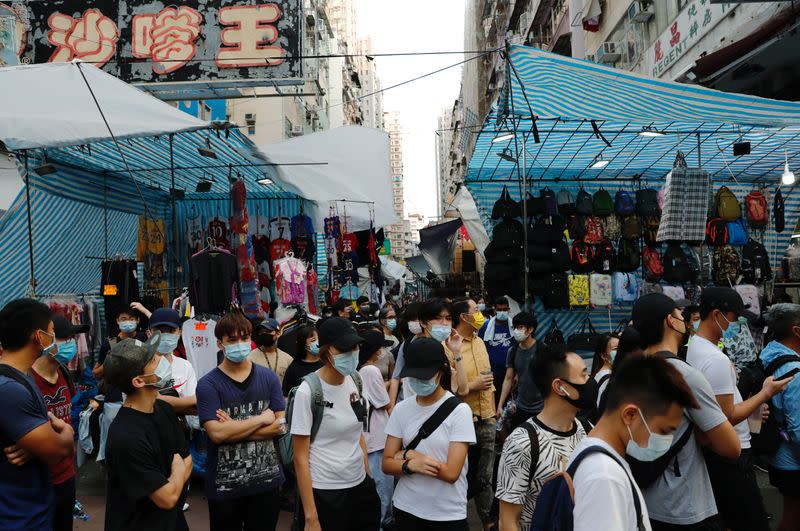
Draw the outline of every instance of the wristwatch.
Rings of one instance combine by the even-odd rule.
[[[411,475],[415,473],[409,469],[409,460],[405,460],[403,463],[402,468],[402,472],[406,475]]]

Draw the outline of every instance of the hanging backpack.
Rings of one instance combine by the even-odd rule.
[[[751,284],[738,284],[734,288],[740,296],[745,306],[749,305],[748,311],[756,315],[761,315],[761,303],[759,291],[757,287]]]
[[[767,228],[768,222],[768,210],[766,198],[762,192],[758,191],[753,191],[748,194],[745,199],[745,208],[747,215],[748,225],[754,229],[762,230]]]
[[[739,257],[735,249],[729,245],[715,248],[714,257],[714,282],[719,286],[723,286],[730,287],[737,284],[740,273],[740,264]]]
[[[546,206],[544,198],[534,196],[528,191],[527,197],[525,201],[525,215],[529,218],[546,214]]]
[[[596,216],[588,216],[585,221],[585,235],[583,239],[586,243],[593,244],[599,243],[604,239],[602,222],[600,217]]]
[[[658,203],[658,192],[654,189],[641,189],[636,191],[636,210],[640,217],[644,217],[653,216],[660,217],[661,213]]]
[[[603,232],[606,238],[615,241],[621,236],[621,227],[618,216],[614,215],[610,215],[602,218],[603,228]]]
[[[728,230],[728,224],[720,218],[713,218],[708,220],[706,228],[706,243],[711,246],[717,247],[727,245],[729,239]]]
[[[582,240],[575,240],[572,245],[571,252],[571,268],[573,273],[586,273],[590,272],[592,268],[593,252],[593,247]]]
[[[503,218],[510,218],[519,217],[520,213],[520,207],[518,203],[511,198],[506,186],[504,186],[499,199],[494,204],[491,218],[495,220]]]
[[[594,273],[595,274],[590,275],[590,301],[593,306],[610,306],[612,303],[612,280],[611,275]]]
[[[680,300],[685,299],[685,292],[683,287],[681,286],[664,285],[662,289],[663,294],[676,301]]]
[[[543,302],[545,307],[549,309],[554,309],[567,308],[569,305],[569,289],[566,273],[554,273],[549,276],[549,281],[543,295]]]
[[[641,237],[642,230],[639,218],[635,215],[629,216],[622,219],[621,227],[622,235],[623,237],[628,239],[637,240]]]
[[[583,239],[586,233],[584,222],[584,217],[574,214],[568,216],[566,223],[566,227],[569,239],[576,240]]]
[[[736,245],[738,246],[746,244],[748,239],[747,233],[747,229],[744,224],[744,219],[742,218],[735,221],[727,223],[728,241],[728,245]]]
[[[629,192],[622,190],[615,193],[614,210],[619,215],[625,216],[634,214],[636,210],[634,201]]]
[[[642,259],[644,266],[644,275],[646,280],[652,282],[658,282],[664,274],[664,267],[659,253],[657,248],[649,245],[646,245],[642,251]]]
[[[637,279],[635,275],[630,273],[615,272],[612,276],[612,288],[613,298],[615,302],[631,302],[636,300],[639,295],[638,290]]]
[[[772,279],[772,272],[768,253],[764,245],[751,238],[745,245],[742,250],[741,273],[744,281],[750,284],[758,284]]]
[[[702,285],[709,285],[713,283],[714,278],[713,274],[714,270],[713,252],[713,248],[706,245],[701,245],[697,252],[700,264],[700,271],[699,280]]]
[[[701,268],[701,260],[699,255],[697,249],[691,246],[687,245],[686,250],[686,255],[688,263],[690,274],[690,280],[695,283],[700,278]]]
[[[540,192],[540,197],[544,202],[546,215],[550,216],[554,216],[558,214],[557,198],[555,192],[549,188],[545,187]]]
[[[719,189],[716,195],[716,210],[719,217],[726,221],[733,221],[738,220],[741,216],[741,207],[735,195],[728,187],[724,186]]]
[[[563,333],[558,326],[557,322],[555,318],[553,318],[549,329],[543,340],[545,344],[550,345],[564,345],[565,341]]]
[[[511,248],[518,249],[522,246],[523,238],[523,228],[522,223],[515,219],[509,218],[505,218],[494,227],[492,241],[498,249],[506,249]]]
[[[623,237],[619,240],[617,252],[617,270],[624,272],[631,272],[635,271],[640,267],[641,255],[637,241]]]
[[[575,206],[577,214],[584,215],[593,215],[593,203],[592,196],[588,192],[581,188],[578,193],[576,199]]]
[[[575,202],[571,193],[568,189],[564,188],[564,189],[559,190],[557,197],[557,203],[558,211],[562,216],[566,216],[575,213]]]
[[[688,259],[680,243],[676,242],[670,242],[667,246],[663,259],[664,267],[664,271],[663,280],[673,284],[679,284],[690,281],[691,275],[691,271],[689,265]]]
[[[597,216],[608,216],[614,212],[614,202],[609,192],[604,189],[600,189],[593,195],[593,213]]]
[[[699,305],[702,292],[702,288],[696,284],[685,284],[683,290],[684,288],[684,297],[690,301],[695,305]]]
[[[785,229],[785,223],[784,212],[785,206],[783,197],[780,189],[777,189],[774,198],[773,207],[773,211],[775,227],[775,231],[779,233]]]
[[[596,245],[594,250],[593,265],[592,270],[598,273],[610,273],[616,270],[617,266],[616,261],[616,253],[613,245],[610,240],[606,238],[597,245]]]
[[[640,291],[640,296],[642,296],[653,293],[663,293],[663,288],[659,283],[655,282],[648,282],[646,281],[641,284]]]
[[[642,234],[644,239],[647,244],[653,245],[657,243],[657,236],[660,223],[660,218],[656,216],[649,216],[642,219],[643,229]]]
[[[570,274],[568,278],[569,294],[569,305],[573,307],[589,306],[590,301],[589,277],[585,275]]]

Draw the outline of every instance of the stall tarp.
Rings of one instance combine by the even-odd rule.
[[[444,274],[451,272],[451,264],[454,258],[454,254],[458,230],[462,227],[462,222],[459,218],[455,220],[424,228],[420,230],[420,237],[419,250],[424,257],[430,268],[435,274]]]
[[[483,255],[484,251],[488,245],[490,240],[488,234],[480,216],[476,203],[469,190],[466,186],[460,186],[452,202],[451,207],[457,210],[469,237],[480,254]]]
[[[9,150],[80,145],[110,139],[109,133],[97,109],[81,73],[85,75],[103,109],[113,132],[119,139],[140,136],[151,136],[174,132],[195,130],[209,127],[209,123],[195,118],[87,63],[70,62],[66,63],[48,63],[0,68],[0,84],[3,88],[3,103],[0,107],[0,139]]]
[[[370,227],[369,206],[358,202],[374,202],[375,226],[384,227],[398,222],[394,212],[389,150],[389,139],[386,132],[358,126],[344,126],[330,130],[303,136],[282,142],[258,147],[267,160],[278,165],[268,168],[269,172],[284,189],[293,191],[317,204],[310,213],[317,227],[321,227],[323,219],[328,216],[331,201],[344,199],[353,203],[337,202],[340,217],[346,207],[349,230],[362,230]],[[282,163],[307,163],[307,165],[280,165]]]

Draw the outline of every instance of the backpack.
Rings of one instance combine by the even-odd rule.
[[[566,223],[566,226],[569,238],[575,240],[583,239],[586,233],[584,223],[584,217],[574,214],[568,216]]]
[[[596,246],[594,250],[593,267],[592,266],[593,271],[600,273],[610,273],[616,270],[616,253],[610,240],[606,238]]]
[[[640,217],[644,217],[653,216],[660,217],[661,213],[658,203],[658,192],[654,189],[641,189],[636,191],[636,210]]]
[[[595,274],[590,275],[590,301],[593,306],[610,306],[612,303],[612,280],[610,275],[594,273]]]
[[[729,237],[728,232],[728,224],[720,218],[713,218],[708,220],[706,228],[706,244],[716,247],[726,245],[727,245]]]
[[[621,190],[615,193],[614,210],[617,214],[625,216],[634,214],[636,209],[634,201],[629,192]]]
[[[592,196],[588,192],[581,188],[578,193],[576,199],[575,205],[576,213],[582,215],[593,215],[593,203]]]
[[[640,266],[641,255],[637,241],[623,237],[619,240],[617,252],[617,270],[624,272],[632,272],[637,270]]]
[[[630,302],[635,301],[638,297],[637,279],[634,274],[617,272],[612,275],[612,281],[613,299],[617,302]]]
[[[557,205],[559,214],[564,215],[569,215],[575,213],[575,202],[571,193],[568,189],[562,189],[558,191],[557,200]]]
[[[574,273],[586,273],[590,272],[592,268],[593,248],[582,240],[577,240],[573,242],[571,252],[571,268]]]
[[[736,284],[740,273],[740,266],[739,257],[736,251],[733,247],[727,245],[725,246],[716,248],[714,254],[714,282],[719,286],[724,286],[729,287]]]
[[[784,441],[782,432],[786,433],[786,418],[770,399],[769,404],[770,414],[767,420],[762,423],[760,434],[753,435],[752,442],[752,448],[757,454],[771,455],[775,453]],[[800,362],[800,356],[793,354],[786,354],[777,357],[764,368],[762,360],[758,360],[754,365],[757,373],[754,383],[760,389],[766,377],[773,376],[778,369],[786,364]]]
[[[544,202],[546,215],[550,216],[554,216],[558,214],[557,198],[555,192],[549,188],[545,187],[540,192],[540,197]]]
[[[728,187],[724,186],[718,190],[715,199],[715,204],[717,215],[725,221],[735,221],[741,217],[741,207],[735,195]]]
[[[573,513],[575,504],[574,497],[573,479],[580,464],[587,456],[597,453],[601,453],[607,455],[625,469],[617,456],[600,446],[589,446],[575,456],[566,471],[561,473],[544,483],[538,496],[532,519],[531,531],[570,531],[574,529]],[[633,497],[638,531],[645,529],[641,504],[637,489],[632,478],[628,476]]]
[[[739,220],[727,223],[728,239],[728,245],[742,245],[746,244],[748,239],[746,226],[745,228],[743,218],[740,218]]]
[[[759,191],[752,191],[745,198],[745,209],[749,226],[755,229],[767,229],[768,221],[767,201],[763,193]]]
[[[703,285],[708,285],[713,283],[713,257],[712,248],[703,244],[697,251],[698,258],[700,265],[699,282]]]
[[[602,222],[600,217],[594,216],[588,216],[585,221],[585,229],[586,233],[583,239],[586,243],[593,244],[598,244],[604,239]]]
[[[606,238],[613,240],[617,240],[621,235],[621,227],[619,219],[616,215],[611,215],[606,217],[602,218],[603,228],[603,232]]]
[[[642,231],[640,222],[638,217],[634,215],[626,217],[622,219],[622,234],[624,238],[635,240],[638,240],[641,236]]]
[[[604,189],[600,189],[593,195],[593,213],[597,216],[608,216],[614,212],[614,203],[609,192]]]
[[[523,238],[523,228],[522,223],[514,219],[505,218],[494,227],[492,235],[492,241],[499,249],[512,248],[517,248],[521,247]]]
[[[510,218],[519,217],[520,213],[520,205],[512,199],[507,189],[507,186],[504,186],[499,199],[495,203],[492,210],[491,219],[496,220],[502,218]]]
[[[543,302],[546,308],[552,309],[565,308],[569,306],[569,291],[566,273],[554,273],[549,276],[549,280],[543,298]]]
[[[734,288],[741,297],[745,305],[749,305],[748,311],[756,315],[761,315],[761,310],[760,295],[757,287],[751,284],[739,284]]]
[[[664,272],[663,279],[667,282],[674,284],[679,284],[687,282],[691,279],[691,270],[689,266],[689,261],[680,243],[676,242],[670,242],[667,246],[664,255]]]
[[[562,332],[558,326],[557,322],[554,317],[549,329],[543,340],[545,344],[550,345],[565,345],[565,340]]]
[[[572,274],[568,276],[569,294],[569,305],[572,307],[588,306],[590,302],[589,278],[585,275],[578,275]]]
[[[785,205],[783,197],[779,188],[774,195],[773,210],[775,229],[776,232],[781,233],[785,228],[785,219],[784,215]]]
[[[642,296],[653,293],[663,293],[663,287],[658,283],[646,281],[642,283],[640,290],[640,296]]]
[[[684,298],[690,301],[695,305],[699,305],[702,292],[702,287],[696,284],[689,283],[684,285]]]
[[[760,243],[750,238],[742,250],[741,273],[745,282],[755,284],[772,279],[772,274],[769,257],[766,248]]]
[[[643,230],[642,232],[645,242],[652,245],[657,243],[657,236],[660,223],[660,218],[656,216],[649,216],[642,219],[643,225]]]
[[[310,440],[313,441],[319,430],[324,413],[325,404],[320,376],[314,371],[301,379],[309,384],[310,392],[310,400],[312,416],[312,425],[310,433]],[[287,432],[278,439],[280,455],[284,467],[293,468],[293,447],[291,429],[293,414],[294,401],[299,385],[290,390],[287,399],[285,413]],[[349,375],[358,388],[359,396],[363,396],[363,384],[359,373],[355,371]]]
[[[664,267],[657,248],[649,245],[646,245],[642,251],[642,258],[644,266],[645,279],[651,282],[658,282],[664,274]]]

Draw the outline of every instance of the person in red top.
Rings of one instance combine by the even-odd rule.
[[[64,316],[54,315],[53,320],[57,348],[52,354],[39,357],[33,364],[31,374],[44,400],[48,411],[68,425],[72,425],[71,412],[71,402],[75,392],[74,383],[66,367],[77,352],[76,334],[88,332],[88,325],[74,326]],[[73,510],[75,503],[75,476],[74,453],[57,463],[50,464],[51,479],[54,485],[55,499],[53,515],[53,531],[72,530]]]

